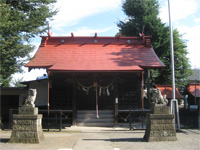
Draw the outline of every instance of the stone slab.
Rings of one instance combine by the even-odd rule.
[[[35,125],[26,125],[28,126],[22,125],[14,125],[13,127],[13,131],[37,131],[37,130],[39,126],[38,127]]]
[[[151,127],[150,128],[155,131],[158,130],[158,131],[169,130],[175,130],[175,126],[172,124],[151,124]]]
[[[170,114],[170,107],[168,106],[153,106],[155,107],[151,107],[151,113],[154,114]]]
[[[147,118],[148,116],[152,119],[164,119],[162,120],[168,119],[166,120],[170,119],[174,119],[175,115],[174,117],[174,114],[148,114],[150,113],[146,114]]]
[[[36,115],[29,115],[17,114],[13,114],[13,119],[24,120],[24,119],[29,120],[41,119],[42,118],[42,114]]]
[[[38,108],[36,107],[26,106],[22,106],[18,108],[18,112],[19,114],[28,115],[38,115]]]
[[[39,143],[39,140],[35,138],[28,138],[30,139],[26,138],[17,138],[14,140],[12,139],[8,142],[11,143]]]
[[[152,119],[148,121],[153,124],[169,124],[173,123],[173,125],[175,121],[173,120],[175,119]]]

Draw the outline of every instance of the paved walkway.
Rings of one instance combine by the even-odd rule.
[[[143,138],[145,131],[143,130],[131,131],[126,128],[100,128],[78,127],[73,127],[65,129],[61,132],[44,132],[45,140],[39,144],[23,144],[7,143],[11,135],[11,131],[0,131],[0,150],[200,150],[200,130],[182,130],[179,132],[177,134],[178,141],[174,142],[147,142],[143,140]]]

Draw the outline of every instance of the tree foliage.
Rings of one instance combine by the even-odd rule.
[[[124,0],[123,3],[122,8],[125,13],[128,17],[127,19],[118,23],[120,33],[124,36],[138,36],[142,32],[144,24],[145,26],[144,35],[152,35],[151,42],[154,49],[156,53],[160,59],[167,67],[160,72],[157,70],[151,70],[151,79],[152,79],[151,83],[160,84],[171,84],[171,66],[170,39],[169,26],[163,23],[159,17],[159,5],[158,0]],[[179,89],[183,88],[186,82],[188,77],[191,73],[191,67],[189,63],[189,59],[187,57],[188,51],[187,53],[187,48],[186,44],[179,33],[175,28],[173,31],[174,45],[174,49],[175,71],[175,77],[176,85]]]
[[[57,1],[55,0],[1,0],[0,3],[0,48],[1,52],[0,61],[0,81],[2,84],[2,86],[8,86],[11,79],[11,75],[17,72],[22,72],[21,66],[23,66],[25,61],[30,58],[29,53],[33,51],[34,47],[31,43],[32,38],[39,34],[40,34],[46,31],[49,20],[55,15],[57,11],[53,9],[53,5],[51,5]]]
[[[23,82],[23,76],[22,78],[14,79],[11,81],[11,84],[15,87],[24,87],[27,86],[20,83]]]

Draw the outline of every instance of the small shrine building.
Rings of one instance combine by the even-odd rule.
[[[153,48],[150,41],[151,36],[133,37],[121,37],[120,35],[115,37],[99,37],[95,32],[95,36],[90,36],[86,37],[80,36],[74,36],[72,32],[71,36],[41,36],[42,40],[39,48],[33,59],[28,62],[25,66],[29,68],[29,70],[37,68],[46,68],[48,75],[48,109],[55,109],[72,110],[73,114],[72,124],[77,126],[77,118],[78,111],[95,110],[98,118],[98,111],[105,110],[112,111],[114,118],[113,124],[117,125],[117,120],[118,110],[126,110],[139,108],[144,109],[143,91],[144,81],[144,72],[150,69],[160,69],[166,66],[160,61]]]

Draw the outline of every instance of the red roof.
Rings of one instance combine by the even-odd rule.
[[[25,66],[30,68],[28,69],[37,68],[46,68],[50,71],[140,71],[144,68],[161,68],[166,66],[162,63],[159,59],[155,53],[152,46],[150,45],[150,41],[149,37],[144,38],[132,37],[73,37],[52,37],[42,36],[42,41],[40,46],[37,52],[32,60]]]
[[[173,99],[172,94],[172,85],[156,85],[156,88],[160,89],[162,95],[166,94],[167,95],[167,99]],[[179,92],[177,88],[175,90],[175,95],[176,99],[180,99],[184,97],[179,93]]]
[[[196,89],[195,87],[195,83],[189,83],[187,88],[190,93],[195,97],[196,96],[196,97],[200,97],[200,83],[196,83]],[[195,93],[195,88],[196,90],[196,95]]]

